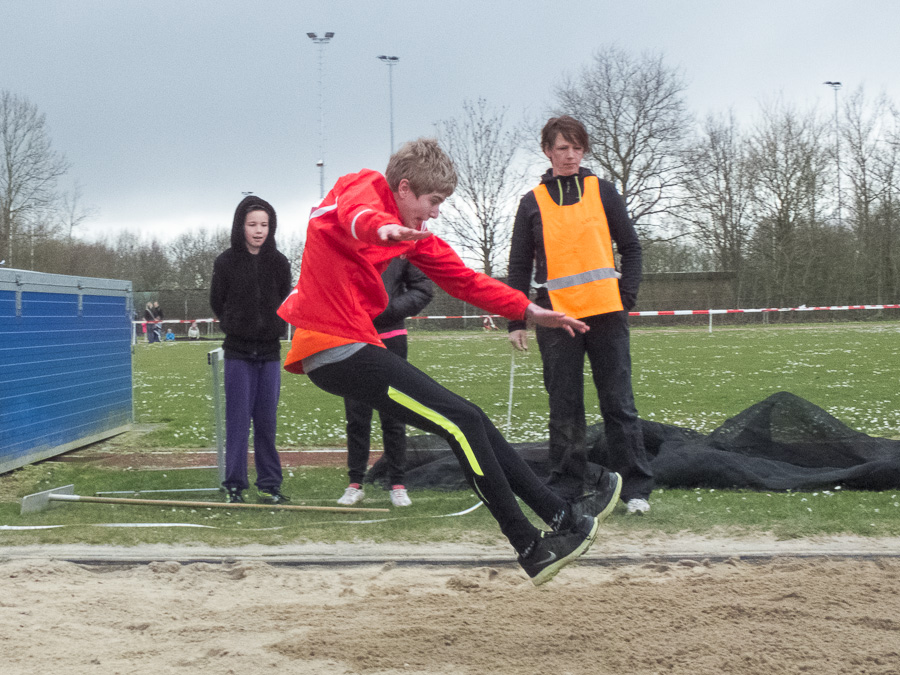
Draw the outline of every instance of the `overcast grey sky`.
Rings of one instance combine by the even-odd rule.
[[[28,98],[45,114],[55,149],[65,154],[73,166],[62,187],[81,182],[84,202],[100,209],[86,235],[126,228],[167,240],[190,227],[228,225],[243,191],[252,191],[274,203],[282,233],[304,232],[306,217],[319,196],[319,51],[305,33],[335,31],[335,38],[324,48],[325,190],[341,175],[364,167],[382,170],[390,152],[388,68],[376,58],[380,53],[401,58],[393,73],[395,141],[433,134],[435,121],[460,115],[463,100],[484,97],[494,106],[508,105],[510,118],[546,116],[555,82],[579,71],[598,47],[614,44],[629,50],[662,52],[669,65],[682,68],[689,85],[685,98],[697,115],[734,108],[739,120],[750,121],[759,101],[779,95],[798,105],[833,110],[833,92],[823,81],[842,80],[845,94],[863,84],[870,96],[884,91],[900,104],[899,3],[894,0],[657,0],[557,2],[522,0],[255,0],[0,0],[0,88]]]

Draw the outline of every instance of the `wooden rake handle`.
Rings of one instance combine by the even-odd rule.
[[[63,494],[51,494],[48,498],[52,501],[63,501],[97,503],[135,505],[151,505],[204,508],[264,509],[342,512],[368,512],[387,513],[391,510],[384,508],[368,508],[333,506],[318,506],[275,504],[238,503],[206,502],[151,499],[140,499],[86,496]]]

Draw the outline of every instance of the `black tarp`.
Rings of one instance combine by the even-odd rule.
[[[882,490],[900,488],[900,440],[872,437],[850,428],[814,404],[787,392],[779,392],[741,412],[708,435],[690,429],[642,420],[642,430],[658,487],[703,488],[743,488],[759,490],[798,490],[833,489]],[[409,436],[407,488],[453,490],[468,488],[455,458],[444,440],[433,435]],[[548,474],[548,443],[544,442],[512,444],[539,476]],[[588,428],[589,458],[594,472],[605,464],[606,448],[602,425],[594,425]],[[386,479],[383,462],[379,461],[369,471],[365,481],[383,483]]]

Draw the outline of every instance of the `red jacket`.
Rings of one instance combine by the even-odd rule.
[[[383,225],[402,223],[394,196],[383,176],[371,169],[341,177],[310,218],[299,281],[277,313],[298,329],[284,367],[291,372],[302,372],[299,360],[329,347],[355,342],[382,345],[372,321],[387,306],[388,298],[381,277],[391,259],[403,255],[449,294],[491,312],[513,319],[522,319],[529,302],[525,295],[492,278],[469,269],[446,242],[434,235],[416,242],[394,242],[390,245],[381,244],[376,231]]]

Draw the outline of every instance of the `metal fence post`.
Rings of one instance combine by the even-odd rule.
[[[224,376],[224,352],[222,347],[209,352],[207,356],[211,371],[212,401],[213,399],[218,472],[220,485],[225,479],[225,433],[224,394],[223,390]]]

